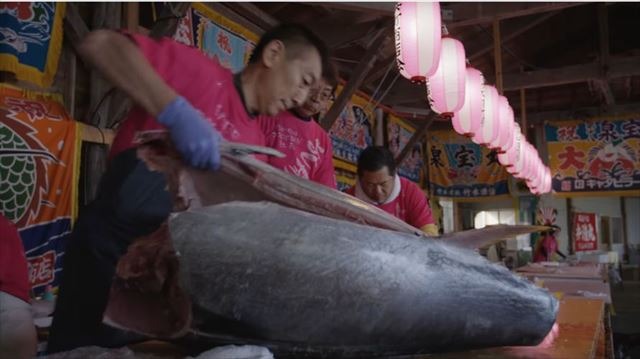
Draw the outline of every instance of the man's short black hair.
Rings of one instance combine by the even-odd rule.
[[[323,66],[329,61],[329,52],[327,46],[321,39],[305,26],[299,24],[289,23],[285,23],[276,26],[263,34],[253,51],[249,59],[249,63],[258,63],[267,44],[274,40],[279,40],[283,42],[286,48],[292,48],[298,45],[304,45],[313,47],[318,51],[321,57],[321,62]],[[295,52],[289,52],[290,55]]]
[[[358,175],[361,177],[364,171],[373,172],[377,171],[385,167],[387,167],[390,176],[394,176],[396,173],[396,168],[394,156],[390,150],[381,146],[370,146],[361,152],[359,156],[357,166]]]

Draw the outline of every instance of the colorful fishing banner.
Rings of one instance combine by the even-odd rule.
[[[596,224],[596,213],[573,213],[573,228],[574,248],[576,252],[583,251],[593,251],[598,249],[598,242]]]
[[[373,110],[368,98],[358,94],[354,94],[334,123],[329,132],[332,142],[334,157],[352,163],[357,163],[357,159],[361,151],[367,147],[373,145],[373,137],[372,133],[375,123],[375,119]],[[342,90],[342,86],[338,86],[337,93]]]
[[[591,195],[599,194],[620,195],[640,195],[640,117],[627,119],[605,120],[592,122],[574,121],[569,122],[547,123],[545,127],[545,137],[548,144],[548,148],[550,167],[553,178],[553,189],[558,193],[570,195],[586,194]]]
[[[497,159],[497,153],[474,143],[469,139],[451,131],[433,131],[428,134],[427,140],[428,170],[431,189],[435,196],[465,198],[485,198],[508,194],[508,173],[499,163]]]
[[[337,159],[333,158],[334,165],[337,184],[337,189],[340,191],[344,191],[351,187],[355,185],[357,180],[357,165]]]
[[[179,23],[173,38],[177,41],[200,49],[210,57],[215,58],[225,67],[236,73],[242,70],[246,64],[259,38],[256,34],[248,30],[239,24],[230,20],[203,3],[194,3]],[[154,13],[157,19],[170,14],[167,3],[154,3]]]
[[[77,211],[77,189],[79,168],[80,138],[77,132],[77,123],[68,116],[60,102],[58,97],[52,95],[38,94],[7,86],[0,86],[0,212],[18,227],[23,243],[28,261],[31,284],[36,294],[42,293],[47,285],[57,286],[58,274],[61,270],[65,244],[71,230],[72,223]]]
[[[0,2],[0,70],[14,73],[19,80],[28,81],[42,87],[50,87],[55,77],[62,48],[63,32],[63,22],[66,4],[61,2]]]
[[[415,129],[404,120],[391,113],[387,117],[387,129],[388,147],[394,155],[394,158],[398,156],[415,132]],[[424,139],[416,142],[410,152],[397,169],[399,175],[408,179],[421,185],[424,183],[424,157],[423,153],[424,145]]]

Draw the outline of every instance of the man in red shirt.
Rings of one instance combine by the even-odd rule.
[[[358,158],[358,180],[355,186],[349,188],[346,192],[387,212],[430,235],[438,236],[438,229],[433,219],[431,210],[425,193],[414,183],[399,176],[396,172],[395,160],[391,151],[386,148],[378,146],[373,146],[365,149]]]
[[[307,101],[301,106],[289,111],[284,111],[275,116],[259,116],[258,121],[265,136],[266,145],[286,154],[284,158],[272,157],[268,159],[269,164],[286,172],[324,185],[335,189],[337,186],[333,161],[333,154],[331,140],[326,131],[315,121],[315,117],[322,111],[326,109],[328,103],[332,98],[338,83],[337,75],[333,63],[323,64],[323,74],[321,79],[311,91]]]
[[[36,353],[37,339],[31,309],[29,292],[30,288],[27,263],[21,239],[15,226],[0,213],[0,353],[3,358],[34,358]]]
[[[194,167],[213,170],[219,168],[220,158],[218,147],[221,139],[264,146],[264,138],[254,116],[260,114],[273,115],[304,103],[310,90],[320,78],[328,51],[322,41],[304,27],[296,25],[280,25],[264,34],[254,50],[247,66],[241,73],[234,75],[201,52],[168,39],[155,40],[141,35],[99,30],[89,34],[81,43],[80,54],[87,63],[97,69],[105,78],[132,98],[135,105],[120,127],[112,146],[109,165],[102,179],[95,200],[81,211],[65,252],[60,293],[57,300],[48,348],[51,353],[88,345],[121,346],[127,341],[121,334],[101,324],[117,262],[135,239],[153,233],[169,215],[173,207],[164,176],[148,169],[136,154],[135,147],[138,138],[146,132],[167,130],[176,148],[186,162]]]

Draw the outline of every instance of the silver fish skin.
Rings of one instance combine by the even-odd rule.
[[[503,267],[489,262],[474,252],[442,241],[420,239],[412,235],[325,217],[267,202],[231,202],[187,211],[173,215],[169,222],[169,232],[180,263],[180,284],[189,295],[194,311],[193,330],[212,336],[232,336],[238,341],[266,345],[278,343],[293,348],[306,348],[308,352],[355,353],[426,353],[501,346],[537,345],[554,325],[559,303],[550,293],[515,275]]]

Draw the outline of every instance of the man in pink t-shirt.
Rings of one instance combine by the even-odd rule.
[[[315,117],[326,108],[329,101],[333,97],[338,81],[336,72],[333,63],[323,64],[323,73],[322,78],[312,90],[306,102],[301,106],[292,110],[282,112],[275,116],[259,116],[258,122],[265,137],[266,145],[286,154],[284,158],[272,157],[268,159],[269,164],[286,172],[327,186],[336,189],[337,185],[336,181],[331,140],[328,134],[316,121]]]
[[[358,179],[356,185],[350,188],[346,192],[387,212],[430,235],[438,236],[438,229],[434,221],[427,197],[417,184],[399,176],[396,172],[395,160],[391,151],[386,148],[378,146],[373,146],[365,149],[358,158]]]
[[[35,358],[37,343],[36,331],[34,326],[29,292],[31,288],[29,281],[27,261],[21,239],[15,225],[0,213],[0,353],[2,358]]]
[[[135,147],[138,137],[150,131],[168,131],[170,138],[185,162],[194,167],[209,170],[218,169],[220,162],[219,144],[222,139],[263,146],[264,138],[254,117],[260,114],[273,115],[304,103],[310,90],[319,81],[328,52],[322,41],[303,26],[283,24],[267,31],[256,46],[246,67],[241,73],[235,75],[201,52],[168,39],[152,39],[145,36],[104,30],[95,31],[85,37],[78,50],[85,62],[97,70],[114,85],[132,98],[135,106],[120,126],[112,146],[108,168],[103,176],[95,199],[81,211],[67,246],[64,258],[62,278],[47,350],[52,353],[89,345],[116,346],[126,344],[126,338],[101,324],[117,262],[135,239],[153,233],[166,220],[173,207],[164,176],[147,168],[144,162],[137,158]]]

